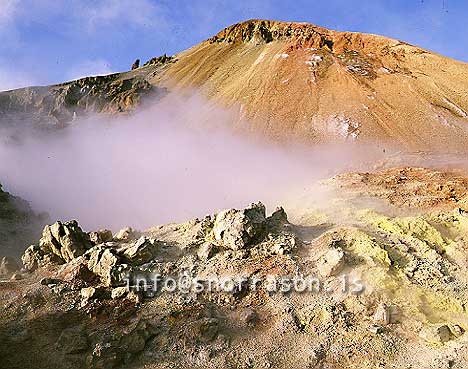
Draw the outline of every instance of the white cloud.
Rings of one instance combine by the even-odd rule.
[[[2,5],[0,8],[0,22],[7,22],[11,20],[14,16],[16,12],[18,4],[19,4],[19,0],[4,0],[2,1]]]
[[[18,9],[18,5],[20,0],[2,0],[0,8],[0,28],[4,27],[8,25],[12,22],[13,22],[16,15]]]
[[[90,76],[103,75],[114,73],[110,65],[110,63],[103,59],[97,59],[95,60],[85,60],[74,66],[67,72],[66,77],[67,79],[72,80]]]
[[[69,1],[41,0],[0,0],[0,28],[8,28],[8,31],[13,30],[18,22],[32,20],[45,24],[57,18],[64,22],[61,26],[70,27],[74,30],[78,29],[83,30],[83,26],[89,32],[100,31],[105,27],[128,27],[139,28],[143,27],[163,29],[169,25],[166,8],[150,0],[73,0]]]
[[[151,28],[165,26],[167,23],[163,14],[163,9],[149,0],[141,0],[137,1],[131,0],[102,0],[97,1],[86,7],[79,10],[79,14],[86,20],[90,29],[95,30],[100,27],[112,25],[126,25]]]

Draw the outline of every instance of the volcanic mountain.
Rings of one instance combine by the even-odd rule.
[[[466,151],[468,134],[468,65],[394,39],[362,33],[332,31],[311,24],[260,20],[251,20],[228,27],[210,39],[171,57],[165,56],[154,58],[135,70],[108,76],[92,77],[49,87],[35,87],[0,93],[0,115],[3,125],[17,121],[19,111],[27,122],[62,125],[82,114],[91,111],[118,112],[128,110],[141,101],[142,96],[189,88],[195,88],[220,105],[235,111],[239,119],[247,121],[256,129],[270,137],[281,140],[294,138],[313,144],[335,142],[379,143],[385,148],[387,144],[406,151],[453,152]]]
[[[254,194],[264,198],[276,181],[289,192],[284,207],[269,209],[260,201],[241,208],[228,208],[199,218],[137,230],[132,223],[120,230],[80,228],[83,220],[55,219],[38,232],[49,219],[0,187],[0,368],[93,369],[111,368],[148,369],[185,368],[337,368],[468,368],[468,171],[455,165],[466,161],[466,154],[453,164],[442,155],[433,158],[420,151],[454,153],[467,152],[468,129],[468,65],[395,40],[379,36],[331,31],[308,24],[253,20],[229,27],[210,39],[176,55],[156,57],[128,72],[87,78],[47,87],[33,87],[0,93],[0,129],[60,129],[90,114],[127,114],[174,93],[179,99],[198,91],[214,105],[234,114],[221,122],[243,133],[257,131],[277,141],[304,142],[311,146],[327,143],[375,144],[414,152],[410,155],[386,155],[378,162],[325,180],[295,181],[294,173],[318,170],[305,150],[287,160],[263,150],[249,152],[244,144],[231,151],[197,151],[191,140],[178,141],[156,130],[168,144],[154,151],[162,141],[147,140],[145,125],[136,126],[139,114],[128,124],[136,124],[109,139],[91,125],[92,141],[77,132],[78,144],[59,134],[35,147],[8,139],[1,165],[12,167],[16,180],[0,178],[10,190],[39,188],[40,195],[53,205],[63,202],[75,212],[82,201],[90,213],[100,212],[101,201],[94,200],[114,190],[118,195],[118,206],[104,214],[128,212],[134,200],[142,198],[144,207],[174,213],[179,202],[188,208],[222,194],[227,199],[244,188],[255,188],[255,171],[267,179]],[[201,192],[189,190],[203,176],[215,177]],[[241,175],[226,159],[229,155],[241,157],[235,164],[245,168]],[[47,158],[43,161],[20,160],[23,152]],[[399,166],[404,160],[433,166],[429,168]],[[66,201],[56,193],[47,197],[47,189],[66,189]],[[128,132],[143,132],[145,138],[130,142]],[[229,147],[227,136],[215,135],[216,142]],[[264,155],[273,159],[248,165],[255,157]],[[304,157],[308,165],[285,172]],[[176,201],[159,201],[172,191],[177,195]],[[89,196],[88,181],[100,196]],[[182,166],[170,159],[172,155],[183,158]],[[232,171],[227,174],[215,172],[223,166]],[[123,177],[108,176],[125,168]],[[333,150],[327,146],[323,154],[333,157]],[[158,179],[169,176],[169,187]],[[224,175],[234,186],[223,186]],[[63,151],[54,141],[65,142]],[[154,193],[141,190],[154,186]],[[179,127],[168,124],[171,133]],[[137,145],[151,150],[136,151]],[[221,166],[212,164],[220,156]]]

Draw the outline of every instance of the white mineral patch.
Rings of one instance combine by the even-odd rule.
[[[349,139],[353,140],[357,139],[360,133],[359,127],[359,123],[354,121],[351,119],[342,115],[336,115],[329,118],[327,122],[327,130],[334,135],[339,136],[345,139]]]
[[[257,59],[255,61],[253,65],[257,65],[258,64],[262,61],[264,60],[265,54],[266,53],[261,53]]]
[[[458,106],[452,102],[450,101],[446,98],[444,98],[444,100],[456,113],[462,117],[466,117],[468,116],[466,112]]]
[[[323,58],[319,55],[313,55],[309,57],[309,59],[304,63],[306,64],[315,67],[319,64],[319,62],[323,60]]]
[[[383,73],[390,74],[391,72],[390,70],[384,67],[382,67],[378,69],[378,72]]]

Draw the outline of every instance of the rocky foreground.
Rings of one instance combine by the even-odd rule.
[[[163,225],[140,233],[128,227],[115,234],[107,230],[85,233],[75,221],[46,226],[38,243],[29,247],[22,256],[23,268],[19,272],[11,259],[3,258],[0,268],[3,280],[0,284],[0,367],[5,368],[404,368],[467,368],[468,362],[466,330],[468,326],[467,304],[468,192],[467,177],[459,173],[446,173],[420,168],[402,168],[373,173],[354,173],[336,177],[324,185],[338,190],[325,208],[304,209],[290,220],[281,207],[268,217],[261,202],[240,210],[230,209],[182,224]]]

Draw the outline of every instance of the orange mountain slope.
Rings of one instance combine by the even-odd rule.
[[[165,71],[152,79],[153,83],[162,83],[167,86],[199,87],[206,95],[238,110],[241,117],[252,119],[259,128],[268,134],[277,137],[290,133],[312,142],[342,141],[375,142],[394,142],[398,147],[413,150],[425,150],[458,151],[466,149],[468,141],[468,65],[393,39],[369,34],[330,31],[310,24],[254,20],[230,26],[210,39],[175,56],[178,61],[171,64]]]
[[[312,144],[332,142],[378,143],[383,148],[393,146],[400,150],[454,153],[468,152],[468,64],[450,59],[394,39],[368,34],[332,31],[309,24],[258,20],[251,20],[226,28],[215,36],[173,57],[162,56],[151,60],[135,70],[108,76],[86,78],[53,86],[28,88],[0,93],[0,127],[17,123],[19,111],[23,122],[32,121],[61,126],[81,115],[92,111],[116,113],[133,109],[147,96],[163,96],[168,92],[185,88],[198,89],[213,102],[234,112],[238,121],[247,121],[250,127],[278,140],[298,140]]]

